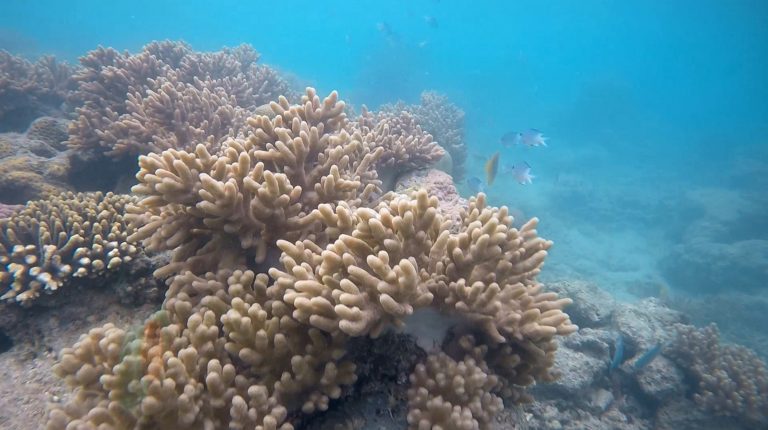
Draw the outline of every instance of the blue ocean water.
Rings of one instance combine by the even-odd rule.
[[[488,1],[428,0],[398,1],[296,1],[291,2],[171,0],[97,1],[0,1],[0,49],[32,58],[49,53],[72,63],[98,45],[134,52],[153,40],[183,40],[202,52],[249,43],[262,55],[260,61],[277,69],[297,87],[313,86],[323,95],[335,89],[350,105],[375,107],[394,102],[418,103],[422,90],[441,92],[465,112],[466,175],[455,183],[464,197],[471,196],[471,183],[486,181],[486,161],[498,152],[500,169],[493,185],[483,187],[492,205],[510,207],[518,224],[534,216],[541,220],[539,234],[555,242],[541,277],[544,281],[585,280],[627,303],[653,297],[699,325],[718,322],[725,340],[743,344],[768,358],[768,240],[768,0],[548,0]],[[502,145],[504,134],[540,129],[547,146]],[[654,340],[644,356],[637,345],[627,346],[639,359],[634,370],[640,370],[661,354],[667,340]],[[531,167],[532,184],[519,184],[509,170],[525,163]],[[615,355],[614,371],[626,360],[622,352]]]
[[[690,285],[708,280],[675,275],[691,260],[719,259],[724,252],[690,244],[752,242],[743,249],[747,276],[736,277],[752,290],[768,282],[768,209],[764,190],[768,187],[768,44],[768,3],[759,0],[707,1],[483,1],[472,4],[453,0],[270,3],[255,1],[84,1],[5,1],[0,14],[0,48],[24,55],[54,54],[71,61],[99,44],[134,51],[153,39],[180,39],[203,51],[250,42],[262,55],[261,61],[281,69],[300,85],[315,85],[322,93],[336,88],[351,104],[375,106],[398,100],[417,102],[421,90],[430,89],[444,93],[466,112],[467,175],[484,178],[483,163],[498,150],[502,166],[529,162],[535,183],[521,187],[507,173],[486,190],[493,204],[511,206],[526,216],[542,217],[541,232],[556,242],[549,265],[550,274],[579,274],[620,295],[643,285],[660,285],[695,293],[718,287]],[[546,148],[503,148],[498,141],[505,132],[532,128],[541,129],[549,141]],[[715,262],[697,261],[704,267]]]

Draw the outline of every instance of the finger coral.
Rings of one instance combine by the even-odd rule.
[[[417,430],[437,428],[447,430],[466,430],[475,429],[482,430],[490,428],[492,417],[503,409],[502,398],[493,393],[498,385],[498,378],[483,371],[472,358],[468,357],[458,363],[443,352],[429,356],[425,363],[418,365],[410,377],[411,387],[408,392],[410,410],[408,417],[409,428]]]
[[[686,370],[696,383],[694,401],[701,407],[718,415],[732,416],[752,425],[765,426],[768,422],[768,366],[752,351],[742,346],[720,345],[719,330],[715,324],[699,329],[690,326],[677,324],[678,339],[668,353]]]
[[[130,239],[143,241],[150,250],[174,250],[172,262],[159,273],[166,276],[186,269],[201,273],[218,269],[264,262],[270,249],[274,249],[278,239],[297,240],[317,230],[320,204],[341,202],[353,207],[372,200],[379,189],[373,165],[381,150],[369,151],[358,136],[350,136],[345,129],[344,103],[339,101],[335,92],[322,100],[309,88],[299,105],[290,105],[284,97],[272,105],[275,117],[255,116],[248,120],[248,138],[228,139],[219,154],[211,154],[202,143],[193,152],[173,150],[141,157],[139,161],[141,169],[137,176],[139,183],[132,191],[144,197],[132,211],[138,230]]]
[[[506,208],[487,207],[484,194],[470,201],[456,225],[444,218],[437,200],[422,190],[411,195],[380,194],[375,166],[385,149],[367,142],[359,132],[349,132],[343,104],[335,92],[322,100],[311,87],[296,106],[283,97],[269,106],[273,114],[249,117],[242,135],[226,139],[217,153],[200,144],[193,151],[172,149],[140,157],[139,184],[133,189],[141,198],[129,208],[130,241],[141,241],[151,250],[171,250],[171,263],[155,272],[169,283],[163,309],[142,328],[126,330],[110,325],[92,330],[73,347],[63,350],[55,372],[75,390],[68,402],[50,411],[48,429],[86,428],[293,429],[303,415],[323,411],[357,380],[356,364],[348,353],[355,337],[376,337],[391,328],[404,327],[420,310],[444,314],[454,325],[455,335],[444,340],[445,352],[437,352],[414,372],[409,419],[413,428],[485,428],[500,407],[502,397],[525,401],[524,386],[553,379],[554,338],[577,330],[562,310],[570,301],[544,291],[536,279],[551,242],[537,237],[535,219],[516,230]]]
[[[47,200],[33,201],[7,218],[0,219],[0,288],[2,300],[13,300],[24,303],[35,298],[42,293],[55,291],[73,278],[94,276],[118,269],[121,265],[130,261],[138,252],[137,247],[127,242],[127,236],[132,232],[123,219],[123,208],[134,198],[121,195],[94,193],[64,193]]]

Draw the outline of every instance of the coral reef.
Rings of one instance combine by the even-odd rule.
[[[421,94],[420,104],[412,106],[393,105],[398,109],[407,111],[415,115],[417,123],[427,132],[433,136],[436,142],[450,154],[453,166],[451,174],[458,183],[464,176],[464,164],[467,156],[467,152],[464,134],[464,112],[449,100],[447,96],[433,91],[426,91]]]
[[[335,92],[323,101],[309,88],[300,105],[290,106],[285,97],[272,104],[275,117],[255,116],[248,120],[250,138],[228,139],[220,155],[211,155],[202,143],[193,152],[173,150],[141,157],[139,161],[141,169],[137,176],[140,183],[133,190],[144,198],[131,211],[139,228],[131,240],[143,240],[149,250],[175,249],[172,262],[158,274],[162,277],[188,269],[199,274],[225,267],[250,266],[263,262],[273,253],[277,239],[298,240],[317,232],[322,215],[318,208],[323,204],[331,204],[324,209],[333,213],[335,204],[351,207],[372,202],[379,190],[373,165],[382,152],[368,148],[358,136],[350,136],[345,129],[344,103],[339,101]]]
[[[0,287],[3,293],[0,300],[12,300],[25,303],[37,297],[43,292],[53,292],[73,278],[91,277],[115,270],[136,256],[138,248],[126,241],[131,230],[123,220],[123,212],[126,205],[135,199],[129,196],[95,193],[64,193],[50,199],[31,202],[8,218],[0,219]]]
[[[171,250],[171,262],[155,273],[170,279],[163,310],[136,332],[109,325],[89,331],[73,348],[65,349],[55,370],[74,390],[74,397],[50,413],[49,429],[105,425],[115,428],[155,427],[292,429],[304,415],[324,410],[357,380],[356,366],[349,352],[355,338],[379,336],[390,328],[404,326],[407,317],[429,307],[453,318],[458,335],[447,352],[459,371],[476,376],[479,368],[496,384],[467,382],[475,394],[492,402],[470,409],[469,421],[488,422],[503,395],[514,401],[525,401],[524,387],[536,381],[553,380],[554,338],[576,330],[562,310],[570,301],[544,291],[535,280],[551,242],[536,237],[536,219],[515,230],[507,210],[487,207],[483,195],[469,202],[456,228],[444,221],[436,199],[423,190],[411,196],[380,195],[374,165],[385,149],[368,145],[359,133],[349,134],[343,106],[334,92],[323,101],[309,88],[299,105],[291,106],[285,98],[270,105],[274,115],[248,118],[248,137],[228,138],[219,154],[210,154],[202,143],[192,152],[171,149],[141,157],[136,191],[143,198],[129,209],[131,225],[138,229],[129,239],[144,242],[150,250]],[[419,421],[441,418],[421,414]]]
[[[427,429],[438,428],[448,430],[475,429],[487,430],[492,418],[503,409],[502,399],[493,393],[499,383],[497,377],[486,374],[473,359],[469,357],[458,363],[442,352],[429,356],[424,364],[419,364],[411,376],[411,387],[408,392],[410,409],[408,420],[411,429]]]
[[[185,43],[164,41],[147,44],[138,54],[120,53],[110,48],[98,48],[81,58],[82,67],[74,77],[79,87],[69,98],[77,107],[77,119],[69,127],[69,144],[80,150],[90,150],[115,158],[172,148],[181,149],[193,149],[196,144],[208,140],[210,144],[218,143],[225,134],[235,134],[243,119],[242,109],[254,109],[288,92],[287,83],[268,67],[256,64],[259,56],[251,47],[246,45],[210,53],[193,52]]]
[[[757,292],[765,287],[765,281],[768,277],[768,203],[768,197],[760,190],[735,190],[727,188],[700,188],[686,191],[683,201],[686,210],[697,215],[672,233],[681,237],[659,261],[663,274],[675,288],[696,293],[719,293],[730,294],[732,285],[738,285],[741,291]]]
[[[755,426],[768,426],[768,367],[753,351],[741,346],[721,345],[717,326],[713,324],[699,330],[689,326],[677,325],[678,337],[670,354],[696,383],[693,399],[702,408],[715,414],[736,417]]]
[[[11,133],[0,134],[0,202],[9,203],[25,203],[30,200],[45,198],[72,189],[67,182],[70,166],[64,141],[66,140],[66,121],[50,117],[41,117],[32,122],[25,134]]]
[[[21,209],[25,206],[23,205],[9,205],[1,203],[0,204],[0,218],[7,218],[20,209]]]
[[[419,169],[421,170],[412,171],[399,176],[395,186],[395,192],[406,194],[413,191],[422,189],[426,190],[429,195],[437,198],[440,211],[445,219],[451,221],[452,231],[457,231],[461,217],[461,212],[467,205],[467,200],[461,197],[458,192],[450,175],[442,171],[435,169]]]
[[[658,299],[645,299],[633,304],[618,302],[594,285],[576,281],[548,282],[549,289],[575,299],[569,311],[575,322],[585,326],[571,336],[557,339],[558,350],[554,367],[562,376],[552,383],[538,385],[529,390],[536,400],[526,408],[527,418],[526,429],[571,429],[596,428],[636,430],[693,428],[712,430],[723,428],[744,430],[765,427],[764,423],[749,418],[745,411],[732,411],[731,415],[718,415],[694,401],[699,382],[692,372],[698,360],[708,360],[708,348],[723,357],[729,356],[713,343],[701,343],[696,334],[701,331],[685,324],[686,316],[665,306]],[[742,367],[744,378],[754,383],[761,375],[757,361],[741,360],[751,365]],[[637,363],[655,345],[661,345],[660,354],[641,367]],[[744,399],[744,394],[729,390],[731,400]],[[618,350],[619,336],[623,339],[624,348]]]
[[[9,131],[20,132],[26,129],[35,118],[47,115],[59,115],[66,111],[64,104],[69,94],[75,87],[72,77],[74,70],[65,63],[60,63],[50,56],[42,57],[33,63],[26,59],[15,56],[0,49],[0,133]]]
[[[428,167],[443,157],[446,153],[440,146],[432,141],[432,136],[424,131],[417,123],[414,115],[406,111],[392,112],[388,110],[372,113],[364,107],[362,113],[355,121],[350,123],[350,133],[359,133],[370,146],[383,148],[383,152],[377,163],[376,167],[379,177],[382,181],[384,190],[392,190],[397,179],[403,173]]]

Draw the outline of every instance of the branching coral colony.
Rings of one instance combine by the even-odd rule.
[[[406,317],[422,309],[432,309],[455,317],[462,327],[411,376],[409,423],[412,429],[486,429],[491,418],[501,407],[501,398],[524,401],[524,385],[551,379],[556,337],[577,330],[562,310],[570,301],[544,291],[535,279],[552,243],[536,236],[536,218],[516,230],[506,208],[487,207],[483,194],[470,201],[453,233],[439,210],[438,201],[423,190],[412,195],[381,195],[375,167],[384,150],[350,128],[336,92],[322,100],[309,88],[298,106],[283,98],[271,104],[272,115],[249,117],[247,134],[228,139],[216,153],[201,145],[190,151],[172,149],[141,157],[136,192],[141,199],[129,209],[131,226],[137,229],[130,238],[153,250],[172,250],[172,261],[156,273],[168,278],[169,288],[162,310],[138,334],[109,324],[92,330],[73,347],[64,350],[55,370],[75,391],[69,402],[51,411],[48,429],[132,429],[137,428],[230,429],[292,429],[295,416],[323,410],[356,380],[355,366],[346,356],[349,339],[361,336],[375,337],[391,327],[404,326]]]

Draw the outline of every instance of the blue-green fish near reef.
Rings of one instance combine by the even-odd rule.
[[[481,179],[476,176],[472,176],[465,181],[469,189],[472,194],[477,194],[485,191],[485,185]]]
[[[609,372],[613,371],[620,366],[623,361],[624,355],[624,341],[623,337],[620,333],[615,341],[614,348],[614,352],[609,368]]]
[[[633,367],[634,372],[640,370],[652,362],[659,354],[661,352],[662,346],[659,342],[655,346],[648,350],[644,353],[634,362]]]

